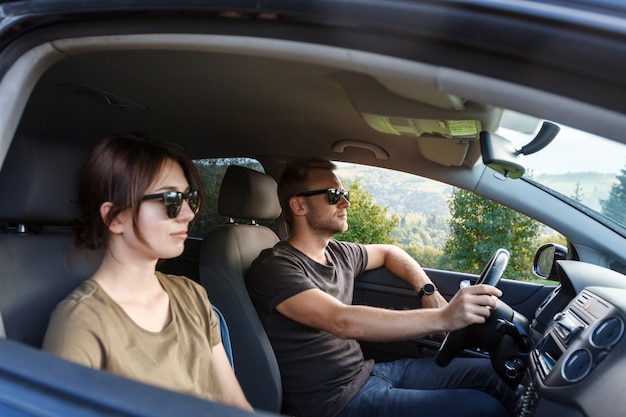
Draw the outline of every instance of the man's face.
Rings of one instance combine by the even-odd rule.
[[[304,203],[308,209],[306,219],[309,226],[316,234],[320,234],[326,237],[331,237],[348,229],[347,216],[347,210],[350,205],[349,201],[345,197],[341,196],[336,204],[330,204],[327,192],[326,193],[304,197]],[[337,178],[331,170],[321,169],[311,169],[308,174],[309,186],[305,191],[331,189],[332,188],[343,190],[342,184]]]

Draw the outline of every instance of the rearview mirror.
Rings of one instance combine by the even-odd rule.
[[[491,168],[507,177],[514,179],[520,178],[525,172],[525,168],[522,164],[523,156],[517,153],[513,143],[499,135],[491,134],[485,130],[480,133],[480,142],[482,158],[485,165]]]
[[[557,135],[561,129],[555,124],[547,121],[544,121],[541,127],[533,139],[528,143],[519,149],[515,149],[510,141],[497,135],[492,135],[488,132],[484,131],[480,133],[480,143],[482,156],[484,164],[501,173],[506,177],[509,177],[514,179],[519,178],[524,174],[525,168],[522,164],[522,155],[529,155],[537,152],[548,146]]]

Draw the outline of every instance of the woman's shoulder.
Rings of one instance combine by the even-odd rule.
[[[169,274],[167,274],[157,271],[156,273],[157,277],[163,286],[167,291],[176,295],[185,294],[197,294],[206,297],[206,291],[202,285],[185,276]]]
[[[104,302],[103,297],[105,294],[101,291],[103,291],[96,282],[90,279],[87,279],[80,284],[57,305],[78,308],[82,306],[90,306],[94,304],[100,304]]]
[[[110,299],[97,283],[89,278],[78,286],[60,302],[56,306],[52,313],[52,317],[67,323],[77,320],[81,322],[91,321],[95,320],[98,321],[104,306],[110,304]]]

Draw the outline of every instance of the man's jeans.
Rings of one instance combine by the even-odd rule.
[[[513,408],[514,396],[512,391],[494,372],[489,360],[456,358],[445,368],[438,367],[432,359],[403,359],[395,361],[375,364],[368,381],[339,415],[339,417],[401,417],[406,416],[445,417],[469,417],[506,416],[510,414],[506,411]]]

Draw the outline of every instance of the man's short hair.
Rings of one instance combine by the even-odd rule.
[[[335,164],[327,160],[313,157],[297,159],[293,161],[286,167],[281,176],[278,185],[278,194],[279,200],[285,220],[290,223],[292,222],[292,213],[289,204],[290,198],[302,192],[306,191],[309,186],[309,181],[308,174],[311,169],[320,169],[333,171],[337,168]]]

